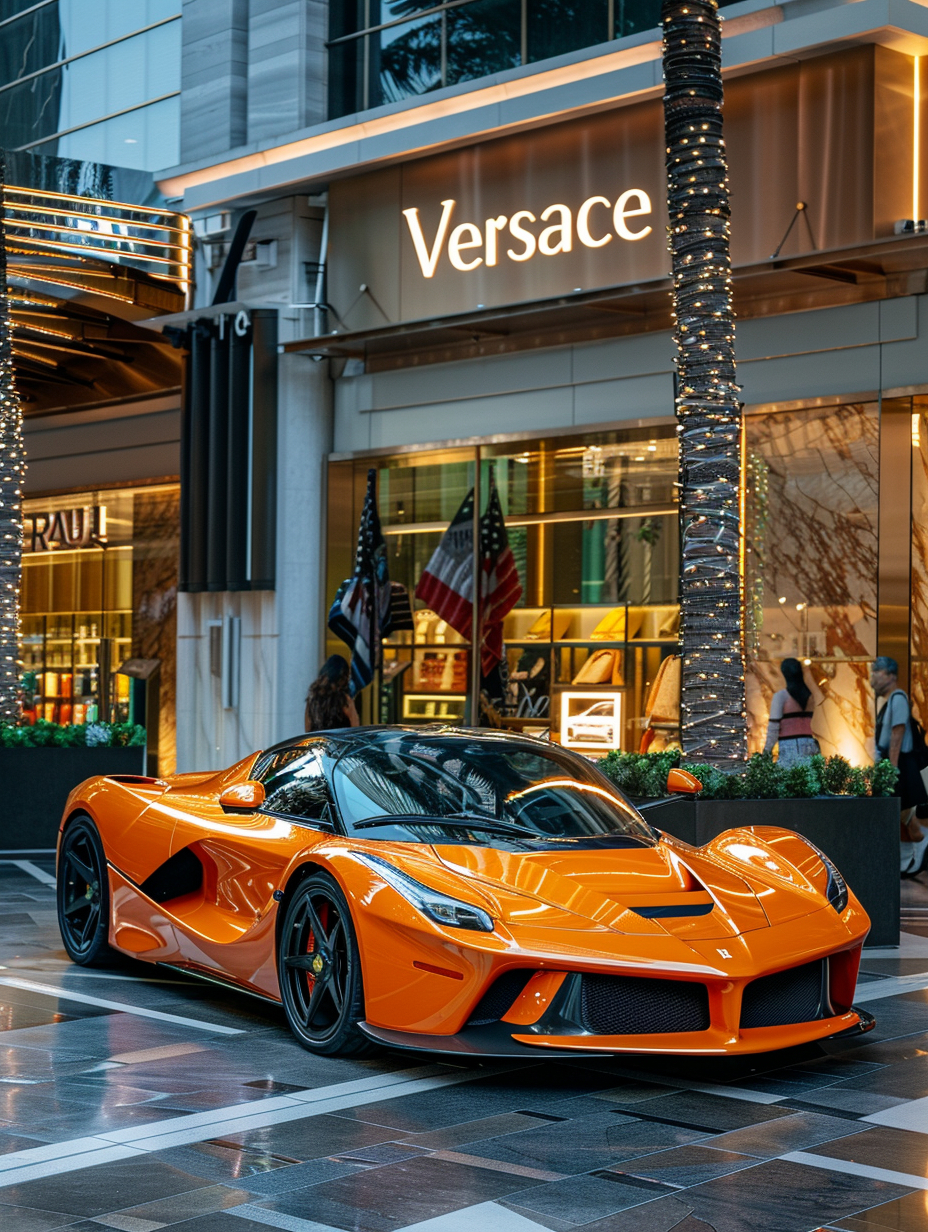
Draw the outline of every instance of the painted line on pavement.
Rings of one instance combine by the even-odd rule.
[[[920,1097],[871,1114],[861,1119],[867,1122],[928,1135],[928,1097]]]
[[[858,987],[854,995],[854,1003],[871,1001],[899,995],[928,988],[928,972],[923,972],[906,976],[890,977],[868,982]]]
[[[370,1077],[165,1120],[156,1121],[106,1133],[25,1149],[0,1156],[0,1188],[167,1148],[203,1141],[220,1133],[226,1138],[229,1134],[322,1115],[336,1111],[502,1074],[513,1067],[482,1067],[473,1071],[441,1072],[446,1066],[432,1065]]]
[[[855,1176],[892,1183],[912,1189],[928,1190],[928,1178],[912,1174],[814,1154],[809,1152],[799,1151],[785,1154],[778,1158],[786,1161],[811,1166]]]
[[[0,864],[9,864],[17,867],[43,884],[52,886],[56,886],[56,879],[54,875],[49,873],[35,865],[32,861],[24,859],[0,859]]]
[[[39,983],[14,977],[0,976],[0,984],[11,987],[111,1010],[117,1012],[163,1021],[216,1034],[233,1035],[246,1033],[241,1029],[219,1025],[161,1011],[144,1008],[125,1003],[112,1001],[76,992],[63,987]]]

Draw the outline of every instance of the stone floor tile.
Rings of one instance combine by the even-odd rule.
[[[817,1145],[814,1153],[871,1166],[886,1168],[923,1177],[928,1175],[928,1135],[879,1125],[872,1125],[865,1134]]]
[[[365,1168],[365,1164],[338,1159],[323,1158],[254,1174],[238,1181],[239,1188],[247,1190],[250,1196],[248,1201],[259,1202],[257,1195],[269,1197],[317,1185],[349,1175]]]
[[[804,1150],[850,1136],[860,1136],[874,1130],[865,1123],[812,1113],[801,1113],[727,1133],[712,1139],[712,1145],[720,1149],[763,1158],[770,1158],[798,1150]]]
[[[643,1183],[615,1174],[597,1173],[540,1185],[509,1198],[509,1205],[529,1215],[533,1212],[554,1216],[576,1225],[584,1225],[624,1210],[642,1205],[669,1195],[668,1188],[658,1183]]]
[[[905,1196],[906,1190],[900,1186],[844,1173],[833,1172],[774,1159],[686,1190],[685,1195],[695,1214],[718,1232],[809,1232],[864,1209]]]
[[[322,1115],[233,1134],[226,1141],[269,1153],[295,1159],[301,1162],[342,1153],[351,1148],[391,1141],[405,1136],[393,1128],[333,1115]]]
[[[62,1212],[77,1217],[92,1217],[157,1199],[191,1191],[206,1186],[206,1181],[143,1155],[125,1161],[91,1167],[12,1185],[0,1191],[4,1200],[10,1204]]]
[[[633,1160],[611,1166],[612,1171],[654,1180],[674,1187],[687,1188],[745,1168],[757,1166],[758,1161],[755,1157],[718,1149],[710,1145],[692,1144],[641,1156]],[[708,1140],[711,1144],[717,1140]]]
[[[683,1092],[648,1101],[647,1106],[629,1103],[628,1108],[632,1115],[657,1119],[712,1133],[742,1128],[789,1115],[789,1109],[769,1104],[761,1104],[699,1092]],[[617,1108],[624,1108],[622,1101],[617,1101]]]
[[[916,1191],[904,1197],[863,1210],[851,1217],[831,1221],[833,1227],[844,1232],[928,1232],[928,1204],[926,1204],[924,1191]]]
[[[464,1166],[428,1156],[381,1167],[370,1168],[308,1190],[296,1190],[259,1205],[299,1216],[308,1216],[322,1223],[363,1232],[389,1232],[463,1207],[506,1196],[538,1185],[535,1180],[493,1170]]]
[[[5,1232],[49,1232],[73,1222],[73,1216],[66,1213],[54,1212],[14,1205],[3,1202],[0,1205],[0,1227]],[[5,1196],[4,1191],[0,1191]]]

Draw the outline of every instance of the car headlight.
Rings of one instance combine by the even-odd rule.
[[[367,853],[356,853],[357,857],[374,869],[380,876],[427,918],[443,926],[490,932],[494,930],[493,920],[489,914],[482,909],[451,897],[420,883],[385,860],[375,855]]]
[[[804,839],[808,846],[819,856],[826,871],[827,876],[825,893],[829,902],[840,915],[847,906],[849,893],[847,883],[838,869],[828,856],[809,840]]]

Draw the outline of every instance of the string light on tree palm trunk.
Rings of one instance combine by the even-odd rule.
[[[0,721],[15,722],[20,720],[19,667],[20,594],[23,533],[22,510],[22,489],[25,467],[21,408],[15,388],[2,202],[5,179],[5,164],[0,151]]]
[[[672,259],[677,378],[676,405],[680,450],[682,694],[681,719],[683,750],[709,760],[732,761],[746,756],[743,644],[743,565],[741,512],[742,416],[735,376],[728,174],[722,127],[721,28],[715,0],[662,0],[665,133],[669,217],[668,238]]]

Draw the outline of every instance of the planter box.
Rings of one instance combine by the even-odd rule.
[[[85,779],[102,774],[143,774],[145,747],[81,747],[67,748],[46,747],[42,748],[0,748],[0,778],[7,803],[0,817],[0,851],[56,848],[58,828],[67,797],[71,790]]]
[[[808,838],[832,859],[872,919],[868,946],[899,945],[900,895],[899,802],[895,797],[864,798],[842,797],[757,800],[697,800],[673,797],[667,800],[636,802],[652,825],[694,846],[701,846],[727,830],[746,825],[786,827]]]

